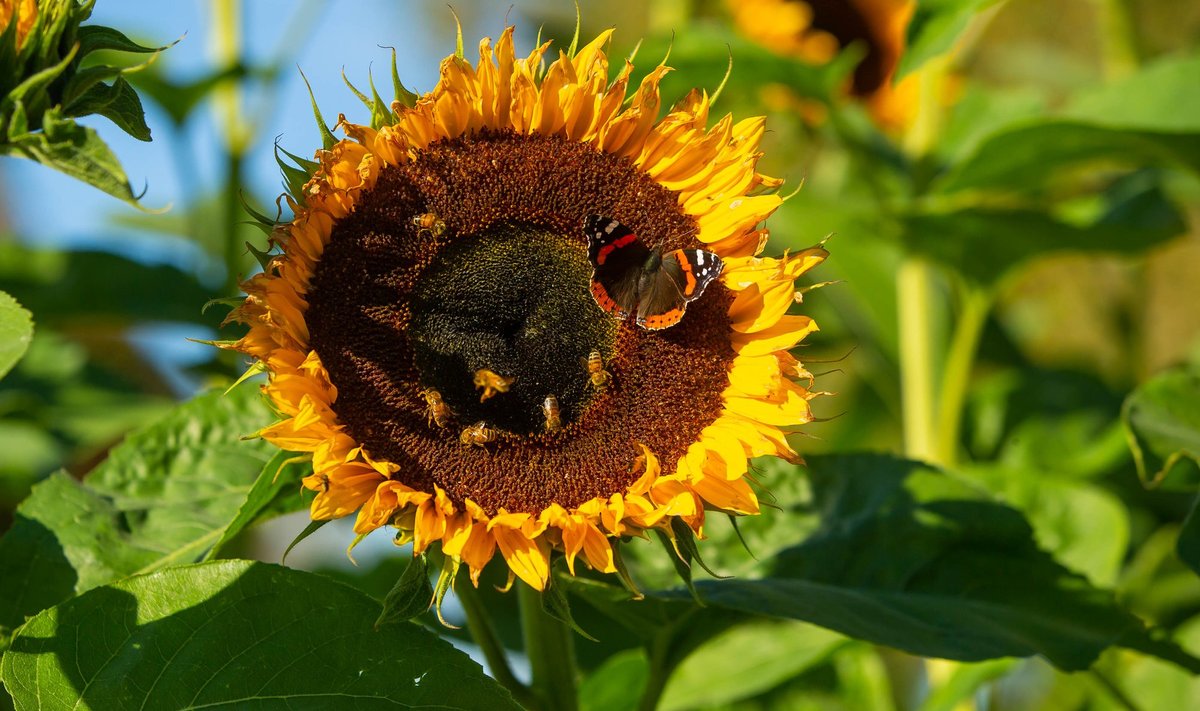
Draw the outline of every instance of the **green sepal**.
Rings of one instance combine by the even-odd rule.
[[[646,597],[637,586],[629,572],[621,554],[619,541],[613,543],[612,547],[614,559],[614,564],[618,577],[624,586],[631,594],[635,600],[641,600]]]
[[[265,363],[261,361],[254,361],[223,393],[227,395],[234,389],[250,378],[262,373],[265,373],[267,369]]]
[[[280,560],[281,565],[286,564],[286,559],[295,546],[321,528],[329,522],[329,520],[313,520],[295,537],[285,550]]]
[[[567,625],[578,634],[594,643],[599,641],[580,627],[573,618],[567,597],[561,586],[555,583],[553,575],[551,575],[546,586],[540,593],[541,606],[544,612],[553,618]]]
[[[230,306],[231,308],[236,307],[245,302],[245,297],[237,296],[232,297],[223,297],[211,299],[204,304],[201,308],[201,315],[205,314],[209,308],[215,305],[219,305]]]
[[[270,264],[275,255],[272,255],[269,250],[265,251],[257,248],[250,241],[246,241],[245,245],[250,253],[254,256],[256,260],[265,273],[270,271]]]
[[[304,186],[320,165],[314,161],[305,160],[281,148],[278,142],[275,142],[275,157],[284,179],[284,186],[288,193],[295,200],[300,203],[304,203]],[[281,153],[296,164],[288,165],[286,161],[280,157]]]
[[[439,622],[444,626],[451,629],[459,629],[459,627],[451,624],[445,620],[442,614],[443,600],[446,594],[452,587],[461,563],[459,559],[444,555],[440,572],[434,592],[434,605]]]
[[[727,516],[738,540],[746,551],[753,559],[758,560],[758,558],[748,544],[741,531],[738,521],[739,517],[733,514],[727,514]]]
[[[700,555],[693,531],[680,518],[672,518],[671,523],[673,535],[673,547],[689,565],[694,561],[713,578],[720,579],[728,579],[732,576],[719,575],[707,565]]]
[[[430,582],[428,572],[428,563],[425,553],[416,556],[409,562],[401,576],[383,600],[383,610],[373,626],[377,629],[386,624],[406,622],[428,611],[434,601],[434,590]]]
[[[402,83],[399,76],[397,61],[397,53],[395,47],[391,48],[391,71],[395,100],[404,106],[410,108],[414,107],[418,98],[417,94],[407,89]]]
[[[301,69],[300,74],[305,84],[309,94],[313,112],[322,140],[323,149],[329,150],[337,141],[337,140],[323,118],[321,113],[310,83]]]
[[[252,216],[257,223],[272,227],[281,224],[282,209],[281,205],[277,202],[277,212],[276,217],[272,218],[257,210],[247,201],[243,192],[239,190],[238,197],[240,202],[244,210]]]
[[[165,50],[168,46],[154,47],[148,47],[138,44],[116,29],[95,25],[79,26],[76,36],[79,45],[78,54],[81,59],[93,52],[103,50],[134,53],[155,53]]]

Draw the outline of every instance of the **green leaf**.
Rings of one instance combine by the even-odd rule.
[[[407,564],[400,578],[384,598],[382,611],[375,623],[376,628],[386,624],[406,622],[427,612],[433,603],[434,591],[429,578],[426,555],[417,555]]]
[[[145,120],[144,110],[138,94],[125,78],[118,76],[111,85],[100,83],[94,84],[86,89],[83,94],[63,108],[67,116],[82,116],[96,114],[107,118],[132,137],[147,142],[151,140],[151,132]]]
[[[580,711],[635,711],[638,707],[638,700],[649,678],[649,665],[644,651],[640,648],[619,652],[606,659],[604,663],[585,678],[579,688]]]
[[[136,260],[106,252],[71,251],[67,252],[36,248],[9,242],[0,244],[0,288],[14,294],[32,311],[38,315],[39,324],[60,328],[83,324],[93,329],[100,324],[113,324],[122,327],[136,321],[172,321],[200,323],[215,327],[220,321],[215,314],[204,317],[200,308],[213,294],[194,277],[172,266],[144,264]]]
[[[242,441],[241,436],[254,432],[271,420],[255,387],[243,387],[223,397],[219,392],[206,394],[180,406],[159,421],[129,436],[82,484],[61,473],[38,485],[16,511],[14,526],[0,541],[0,568],[8,579],[19,583],[0,586],[0,624],[14,625],[26,616],[63,600],[63,579],[77,593],[132,574],[199,559],[218,540],[239,511],[255,479],[275,450],[262,440]]]
[[[1165,57],[1148,64],[1138,72],[1119,81],[1088,91],[1079,92],[1064,110],[1064,117],[1119,129],[1171,133],[1200,133],[1200,55]]]
[[[32,339],[33,323],[31,314],[26,310],[9,294],[0,290],[0,378],[7,374],[26,352]]]
[[[1149,185],[1128,195],[1116,194],[1105,212],[1098,217],[1078,224],[1054,217],[1042,211],[969,208],[943,213],[915,213],[905,217],[903,240],[914,251],[941,262],[981,285],[991,285],[1015,268],[1035,257],[1058,251],[1093,251],[1136,253],[1162,243],[1187,231],[1182,216],[1157,185]]]
[[[662,711],[674,711],[727,704],[765,692],[815,666],[823,661],[847,640],[840,635],[809,624],[787,621],[759,620],[736,626],[715,635],[692,652],[670,675],[658,708]]]
[[[934,183],[934,191],[945,194],[968,190],[1001,189],[1022,192],[1043,188],[1068,169],[1094,173],[1097,168],[1124,167],[1143,167],[1149,165],[1178,165],[1200,172],[1200,135],[1129,131],[1064,119],[1045,120],[1039,118],[1010,125],[981,141],[969,155],[953,166]]]
[[[972,17],[999,0],[918,0],[913,16],[908,25],[906,42],[907,48],[900,61],[897,71],[898,79],[917,69],[929,60],[950,50],[957,38],[963,33]]]
[[[224,529],[219,539],[205,557],[205,561],[214,558],[221,552],[222,548],[248,527],[259,521],[304,509],[306,501],[296,493],[302,479],[312,473],[311,460],[282,450],[277,452],[263,467],[233,520]]]
[[[1140,478],[1148,486],[1159,486],[1173,474],[1179,475],[1185,471],[1194,474],[1200,459],[1200,373],[1184,369],[1176,369],[1159,374],[1140,386],[1126,399],[1122,412],[1123,419]]]
[[[1104,649],[1119,644],[1167,658],[1190,669],[1200,670],[1200,661],[1147,634],[1137,618],[1117,605],[1111,594],[1095,588],[1037,548],[1029,526],[1017,511],[985,499],[974,485],[915,463],[874,455],[811,458],[809,472],[824,525],[810,540],[774,558],[774,577],[761,580],[702,581],[696,584],[707,603],[745,612],[807,621],[854,637],[921,655],[969,661],[1040,654],[1063,670],[1087,669]]]
[[[1197,496],[1181,527],[1176,547],[1179,558],[1196,574],[1200,576],[1200,512],[1200,496]]]
[[[249,561],[224,561],[168,569],[96,589],[33,618],[18,630],[0,665],[0,676],[19,707],[50,709],[89,707],[109,708],[252,707],[261,709],[402,707],[411,708],[519,709],[505,690],[485,675],[476,663],[431,632],[412,624],[387,625],[376,632],[371,625],[380,612],[379,604],[355,589],[316,575]]]
[[[135,194],[118,160],[95,131],[64,118],[57,110],[50,110],[43,116],[42,131],[9,136],[10,145],[3,148],[8,152],[21,155],[95,187],[130,204],[136,204],[140,196]]]
[[[116,29],[95,25],[86,25],[78,28],[76,38],[80,45],[78,53],[80,59],[95,51],[106,50],[135,53],[155,53],[166,48],[162,47],[155,48],[143,46],[138,44]]]

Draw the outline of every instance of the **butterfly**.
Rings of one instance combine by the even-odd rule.
[[[593,268],[590,291],[600,308],[623,319],[636,310],[638,325],[647,330],[659,330],[671,327],[682,319],[688,303],[700,297],[705,289],[722,271],[724,264],[718,255],[702,249],[680,249],[667,253],[647,246],[631,229],[614,219],[594,214],[584,218],[584,230],[588,240],[588,255]]]

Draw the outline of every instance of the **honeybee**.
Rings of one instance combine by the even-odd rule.
[[[601,354],[598,350],[593,350],[589,355],[587,361],[587,367],[591,384],[598,391],[603,391],[609,384],[612,378],[611,374],[603,368],[603,360]]]
[[[474,384],[477,389],[482,388],[484,391],[479,398],[481,403],[492,397],[498,393],[504,393],[508,391],[513,382],[515,382],[515,377],[508,377],[502,376],[489,369],[486,368],[475,371],[474,376]]]
[[[479,421],[473,425],[464,429],[460,435],[460,442],[465,445],[472,445],[483,447],[487,444],[493,442],[497,437],[497,431],[489,427],[485,421]]]
[[[421,391],[420,395],[425,401],[428,407],[426,415],[427,421],[442,428],[446,427],[453,412],[444,401],[439,391],[435,389],[430,388],[425,390]]]
[[[424,232],[431,234],[435,237],[440,237],[446,231],[446,225],[434,212],[428,212],[413,216],[412,223],[418,227],[418,235]]]
[[[543,402],[542,409],[545,416],[545,427],[546,431],[555,431],[561,428],[562,424],[559,404],[556,396],[552,394],[546,396]]]

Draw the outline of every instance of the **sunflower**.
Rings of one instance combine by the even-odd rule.
[[[867,52],[855,69],[849,88],[851,94],[866,101],[876,119],[885,126],[896,127],[903,125],[909,118],[915,84],[907,78],[894,87],[893,81],[900,58],[906,48],[906,31],[915,7],[913,0],[737,0],[728,3],[738,27],[747,36],[777,53],[798,58],[814,64],[826,64],[842,49],[858,41]]]
[[[606,31],[582,48],[560,53],[545,67],[549,42],[517,58],[510,26],[495,44],[485,37],[474,65],[457,52],[444,60],[434,90],[394,104],[376,128],[338,121],[347,138],[317,152],[315,173],[290,200],[296,219],[275,231],[282,253],[243,285],[247,298],[229,317],[251,328],[233,347],[258,359],[270,374],[264,391],[283,418],[259,434],[284,449],[311,454],[313,472],[303,484],[316,492],[310,515],[319,521],[355,514],[359,536],[389,524],[418,555],[437,541],[448,561],[467,564],[473,583],[498,550],[513,574],[539,591],[547,585],[553,552],[560,551],[573,575],[580,559],[597,571],[616,572],[618,540],[651,531],[702,536],[706,513],[756,514],[760,506],[748,473],[748,458],[764,455],[798,458],[784,437],[790,427],[810,420],[811,376],[788,351],[817,327],[807,316],[786,314],[799,299],[794,280],[827,256],[820,246],[780,258],[760,257],[768,232],[759,225],[781,204],[779,181],[756,172],[765,120],[720,118],[709,128],[710,96],[695,89],[660,118],[659,82],[670,68],[658,65],[629,92],[634,67],[628,61],[610,82]],[[724,261],[723,272],[671,328],[649,330],[601,310],[589,289],[593,269],[582,225],[590,214],[621,221],[652,251],[700,248]]]

